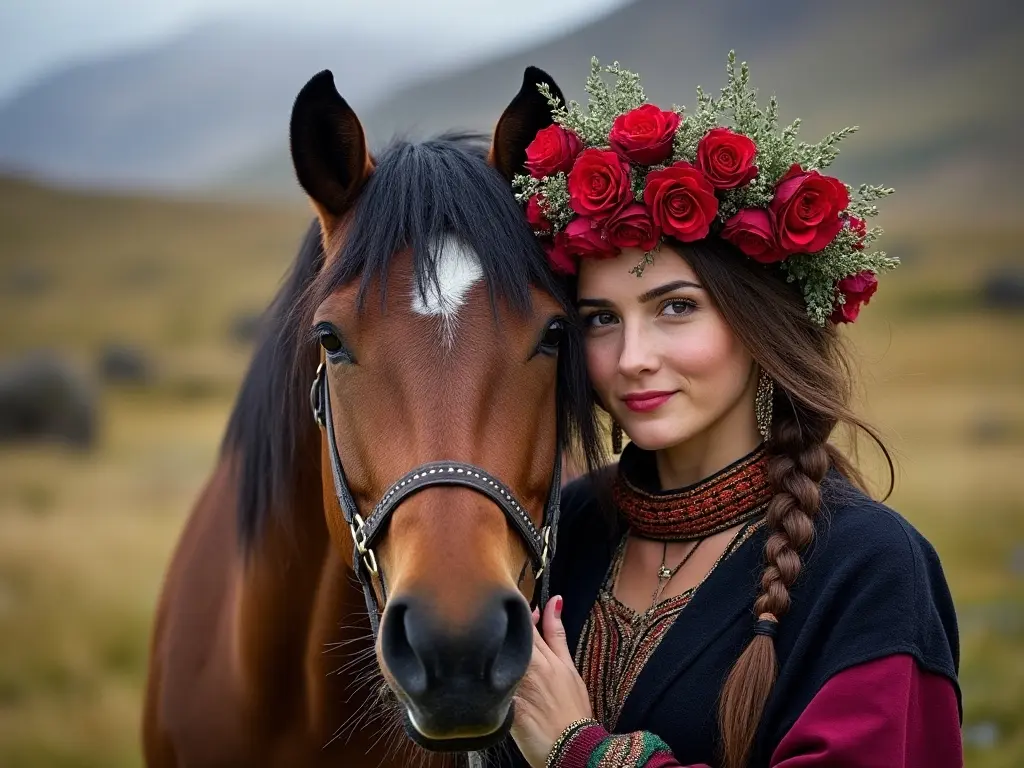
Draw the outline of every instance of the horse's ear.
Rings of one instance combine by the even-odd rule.
[[[532,66],[526,68],[520,90],[503,113],[496,126],[488,161],[511,181],[514,175],[525,173],[526,149],[536,136],[537,132],[553,123],[552,109],[546,98],[538,90],[538,84],[547,84],[552,95],[557,97],[564,106],[565,102],[563,94],[552,78],[542,70]]]
[[[310,79],[297,96],[293,106],[290,124],[290,142],[292,159],[298,181],[317,209],[326,233],[331,225],[350,208],[373,169],[373,163],[368,151],[364,132],[356,114],[336,90],[332,73],[325,69]]]

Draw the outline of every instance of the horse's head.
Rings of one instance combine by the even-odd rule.
[[[292,154],[297,176],[319,214],[325,262],[307,293],[308,333],[322,348],[323,367],[312,395],[324,431],[322,473],[327,523],[334,543],[369,587],[368,597],[384,607],[375,648],[380,668],[405,709],[408,733],[432,749],[480,748],[502,737],[511,719],[511,697],[530,660],[533,630],[528,599],[551,551],[545,545],[558,457],[570,438],[582,436],[593,454],[594,432],[581,359],[581,339],[566,293],[550,272],[544,256],[509,188],[510,176],[522,171],[527,143],[552,120],[549,104],[536,90],[539,81],[560,92],[543,72],[530,68],[521,89],[499,121],[489,148],[463,136],[394,146],[375,158],[368,153],[362,127],[326,72],[313,78],[296,99],[291,126]]]

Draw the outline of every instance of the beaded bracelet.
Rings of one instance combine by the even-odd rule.
[[[592,718],[583,718],[570,723],[561,733],[552,746],[545,764],[545,768],[554,768],[560,758],[560,754],[565,745],[581,730],[586,727],[594,725],[599,725],[598,721]]]

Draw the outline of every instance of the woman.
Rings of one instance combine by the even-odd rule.
[[[838,424],[867,429],[849,410],[850,376],[836,324],[854,321],[892,260],[868,248],[878,233],[864,224],[883,188],[867,188],[853,201],[843,184],[818,172],[835,156],[834,140],[806,148],[775,128],[773,110],[757,111],[744,68],[737,74],[730,56],[729,83],[720,100],[703,100],[695,117],[646,105],[636,77],[617,68],[614,92],[592,76],[590,112],[555,110],[556,124],[541,131],[526,151],[530,175],[515,182],[556,269],[573,275],[586,338],[588,371],[598,400],[630,440],[617,467],[578,480],[566,489],[552,577],[554,595],[538,622],[531,668],[517,695],[513,738],[530,766],[726,766],[930,766],[962,766],[957,620],[938,558],[929,543],[897,513],[862,493],[855,468],[829,440]]]

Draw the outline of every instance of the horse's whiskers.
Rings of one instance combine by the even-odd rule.
[[[376,665],[375,656],[371,649],[370,653],[362,653],[355,655],[339,667],[327,673],[329,675],[339,675],[358,667],[370,664]],[[357,670],[357,673],[365,673],[367,669]]]
[[[365,643],[369,640],[368,646],[371,651],[374,647],[373,639],[371,634],[368,633],[364,636],[348,638],[344,640],[331,642],[323,644],[325,652],[358,643]]]

